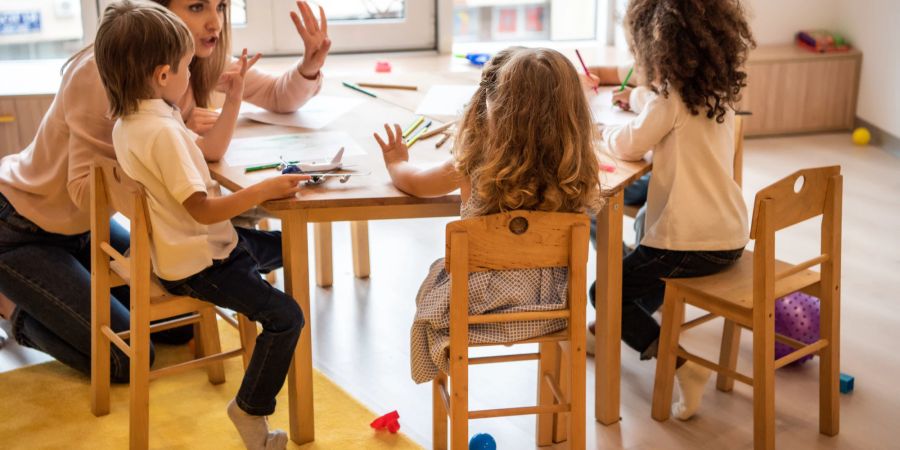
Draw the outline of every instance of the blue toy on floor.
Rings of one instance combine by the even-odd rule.
[[[849,393],[853,391],[854,387],[854,377],[848,374],[840,373],[840,386],[839,388],[841,393]]]
[[[495,441],[493,437],[489,434],[484,433],[480,433],[475,435],[471,438],[468,446],[469,450],[496,450],[497,446]]]

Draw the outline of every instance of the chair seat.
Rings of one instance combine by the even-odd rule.
[[[745,251],[740,259],[734,266],[720,273],[704,277],[686,278],[664,278],[667,286],[671,285],[712,301],[716,301],[732,305],[746,312],[753,311],[753,252]],[[775,298],[779,298],[813,285],[819,282],[820,276],[819,272],[808,270],[803,270],[775,282]],[[776,259],[774,271],[777,279],[778,274],[791,269],[794,265]]]

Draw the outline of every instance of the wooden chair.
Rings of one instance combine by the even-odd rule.
[[[733,172],[733,177],[738,186],[742,188],[743,153],[744,141],[744,121],[743,116],[750,113],[740,112],[735,116],[734,127],[734,149]],[[636,217],[642,205],[624,205],[623,210],[624,215],[632,218]]]
[[[91,265],[92,339],[91,370],[91,411],[96,416],[107,415],[110,410],[110,342],[130,357],[130,449],[147,449],[149,444],[149,381],[167,375],[178,373],[191,368],[206,366],[210,383],[219,384],[226,380],[222,360],[241,355],[246,368],[254,347],[257,330],[255,323],[240,314],[236,319],[209,303],[191,297],[170,295],[151,273],[150,248],[150,224],[143,187],[128,177],[114,162],[104,160],[91,168]],[[194,323],[197,359],[150,371],[150,333],[181,326]],[[130,330],[117,333],[110,328],[110,288],[125,284],[130,287]],[[127,258],[110,245],[109,219],[117,211],[130,219],[130,250]],[[232,351],[221,352],[216,318],[217,314],[241,332],[241,347]]]
[[[746,252],[734,267],[716,275],[695,278],[667,279],[652,409],[652,418],[663,421],[669,418],[672,396],[676,355],[719,372],[716,388],[723,391],[731,391],[735,379],[753,386],[754,448],[773,449],[775,445],[774,371],[809,354],[817,353],[820,358],[819,385],[819,429],[822,434],[833,436],[839,432],[839,392],[840,300],[842,178],[839,165],[798,171],[760,191],[756,196],[750,237],[755,240],[754,252]],[[820,298],[820,339],[811,345],[774,333],[774,300],[800,290]],[[822,215],[820,255],[794,266],[775,259],[775,232],[792,225]],[[726,320],[718,365],[678,348],[679,333],[721,315]],[[753,331],[753,378],[736,371],[741,326]],[[708,314],[683,324],[685,303],[707,310]],[[794,352],[775,360],[774,353],[775,340],[796,348]],[[808,269],[816,265],[820,266],[820,273]]]
[[[467,449],[468,419],[475,419],[528,414],[537,414],[537,443],[542,446],[569,439],[571,449],[583,449],[585,445],[585,313],[585,294],[588,235],[588,216],[582,214],[515,211],[452,222],[446,228],[446,265],[449,269],[451,282],[449,373],[450,388],[448,393],[448,377],[442,373],[433,383],[433,440],[435,449],[447,449],[447,415],[450,422],[450,448],[457,450]],[[556,311],[476,315],[468,315],[468,273],[482,271],[539,268],[544,267],[569,267],[567,307]],[[468,411],[468,369],[471,364],[538,360],[538,406]],[[539,342],[539,353],[468,358],[468,325],[567,318],[569,326],[563,331],[532,339],[490,345],[507,345]]]

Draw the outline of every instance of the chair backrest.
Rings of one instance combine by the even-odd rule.
[[[750,235],[751,239],[757,239],[761,230],[760,215],[764,204],[769,215],[767,219],[771,225],[771,233],[828,212],[834,212],[832,206],[835,201],[840,201],[842,178],[840,174],[840,165],[799,170],[759,191],[756,195],[754,203],[754,209]]]
[[[478,323],[508,321],[514,316],[519,320],[536,320],[569,317],[572,310],[584,312],[589,218],[586,214],[529,211],[513,211],[451,222],[446,227],[446,264],[451,276],[451,335],[454,327],[464,331],[470,318],[468,314],[468,273],[480,271],[564,267],[569,269],[568,309],[551,312],[482,315]]]
[[[733,171],[733,178],[739,187],[742,187],[743,154],[744,134],[744,121],[742,115],[736,115],[734,122],[734,148]]]

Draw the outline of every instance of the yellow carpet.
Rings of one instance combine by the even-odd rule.
[[[89,379],[55,361],[0,374],[0,449],[125,449],[128,445],[128,386],[114,385],[111,398],[111,414],[97,418],[89,410]],[[242,448],[240,439],[225,413],[225,405],[236,394],[243,373],[239,357],[225,362],[227,382],[216,387],[207,382],[205,370],[200,369],[162,378],[151,383],[150,402],[150,447],[157,449],[208,449],[221,450]],[[290,443],[288,448],[309,450],[330,449],[421,449],[405,435],[374,431],[368,424],[377,416],[319,372],[314,370],[316,442],[302,446]],[[288,390],[286,385],[279,394],[276,414],[270,417],[270,425],[288,430]],[[175,347],[159,346],[155,367],[186,358],[189,353],[187,346]],[[222,343],[224,349],[237,348],[237,333],[230,327],[222,325]]]

